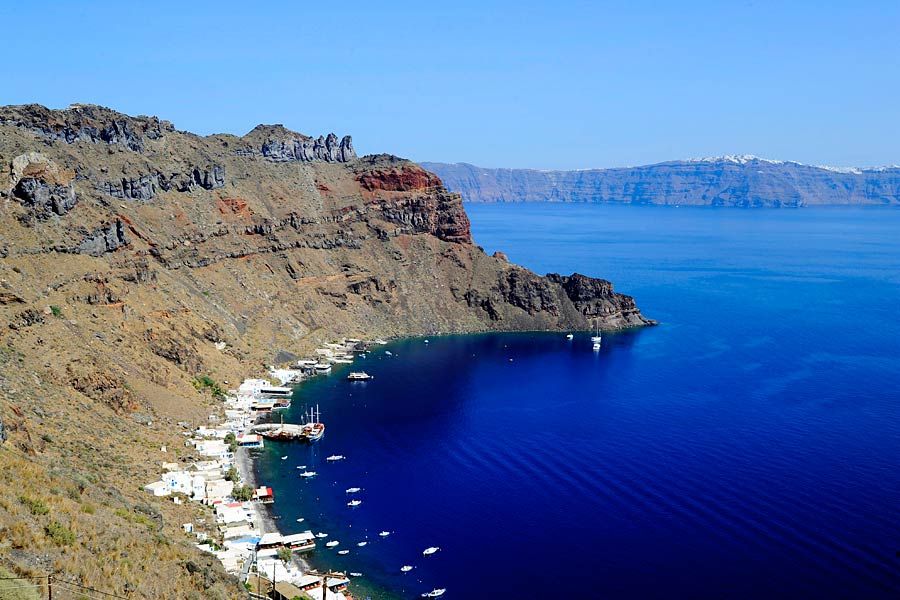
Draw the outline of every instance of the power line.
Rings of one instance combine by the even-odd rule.
[[[84,597],[93,600],[104,600],[97,596],[93,596],[90,594],[76,588],[67,587],[64,585],[60,585],[55,582],[54,583],[58,590],[59,589],[65,590],[76,594],[80,597]],[[124,597],[116,596],[116,598],[120,598],[124,599]]]
[[[115,598],[126,598],[117,594],[105,592],[97,589],[74,582],[63,579],[53,575],[53,582],[55,583],[59,582],[94,592],[110,597]]]

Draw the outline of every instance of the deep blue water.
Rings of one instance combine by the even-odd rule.
[[[370,354],[356,364],[377,377],[372,383],[352,384],[341,379],[346,369],[305,384],[296,392],[295,416],[306,401],[320,404],[328,433],[316,446],[269,444],[258,464],[262,480],[275,488],[283,529],[326,531],[352,553],[344,558],[322,547],[313,561],[363,573],[373,582],[410,599],[435,587],[448,587],[447,598],[523,598],[538,595],[591,598],[900,598],[900,289],[900,211],[843,209],[765,210],[756,211],[581,205],[468,205],[476,242],[536,271],[580,272],[613,280],[618,290],[634,295],[645,314],[663,322],[659,327],[605,335],[601,352],[593,354],[586,333],[569,342],[557,334],[474,335],[400,341]],[[362,506],[350,509],[345,487],[362,486]],[[294,467],[300,463],[320,472],[316,479],[301,482]],[[432,544],[443,550],[427,560],[420,553]],[[347,461],[326,464],[325,456],[347,454]],[[417,566],[409,575],[399,573],[403,563]],[[385,540],[376,534],[384,529],[396,532]]]

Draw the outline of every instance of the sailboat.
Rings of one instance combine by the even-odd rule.
[[[317,404],[314,412],[311,407],[308,416],[308,422],[302,427],[303,434],[308,441],[317,441],[323,437],[325,429],[325,425],[320,422],[320,417],[319,406]]]

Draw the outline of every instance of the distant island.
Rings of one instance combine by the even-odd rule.
[[[450,191],[458,193],[468,202],[585,202],[654,205],[728,206],[739,207],[792,207],[838,205],[900,205],[900,166],[864,168],[845,168],[807,165],[796,162],[771,160],[749,155],[730,155],[719,157],[673,161],[645,166],[567,171],[483,168],[464,163],[453,164],[422,162],[421,166],[439,176]]]

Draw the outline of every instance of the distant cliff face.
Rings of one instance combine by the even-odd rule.
[[[201,374],[230,386],[288,352],[300,354],[333,339],[497,330],[611,329],[651,324],[628,296],[616,293],[609,282],[578,275],[543,277],[508,262],[502,255],[488,256],[474,243],[460,196],[448,191],[437,177],[411,162],[387,154],[357,158],[350,137],[309,137],[278,126],[259,126],[245,136],[190,134],[154,117],[132,117],[98,106],[76,106],[63,111],[32,105],[0,108],[0,332],[0,442],[17,454],[0,453],[3,496],[45,498],[53,517],[78,534],[63,554],[47,535],[49,520],[24,513],[16,500],[0,506],[0,529],[14,542],[22,568],[61,571],[72,579],[112,590],[110,581],[127,581],[138,595],[149,597],[237,597],[242,591],[216,567],[193,568],[207,562],[183,537],[178,525],[195,519],[187,507],[154,501],[133,490],[159,476],[159,462],[175,461],[186,454],[176,423],[203,423],[212,407],[192,383]],[[91,560],[100,547],[131,558],[116,564],[115,577]],[[150,536],[136,524],[157,513],[159,525]],[[137,557],[158,560],[149,568]],[[162,445],[177,450],[160,455]]]
[[[900,205],[900,167],[861,169],[839,169],[768,160],[750,156],[728,156],[716,158],[669,162],[639,167],[572,171],[543,171],[519,169],[485,169],[466,164],[421,163],[424,168],[437,174],[451,191],[459,193],[466,202],[601,202],[629,204],[682,205],[756,207],[794,207],[820,205]]]

